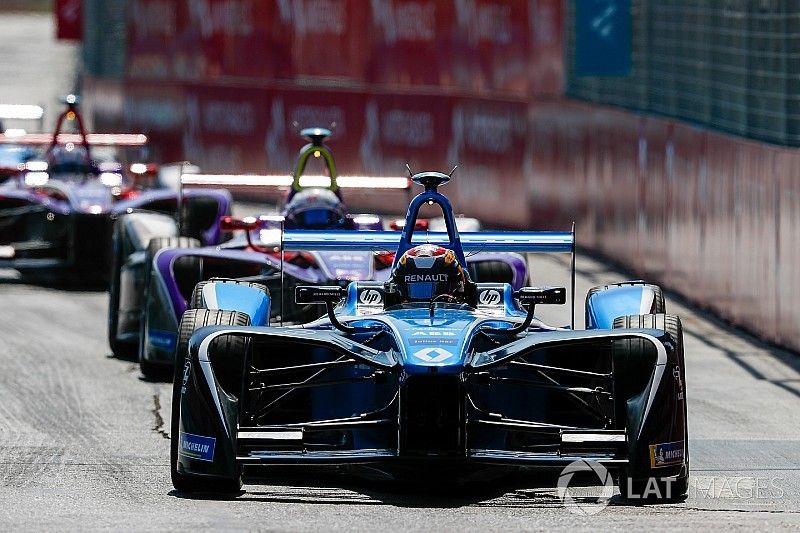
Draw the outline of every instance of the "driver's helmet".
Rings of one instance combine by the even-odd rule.
[[[425,244],[411,248],[402,255],[396,265],[392,274],[392,281],[399,295],[402,302],[430,301],[440,296],[449,295],[449,299],[441,298],[442,302],[451,301],[463,303],[465,299],[465,287],[467,280],[466,275],[453,250],[430,244]]]
[[[287,227],[303,229],[330,229],[343,228],[346,224],[347,217],[345,208],[340,198],[332,191],[325,189],[308,189],[295,193],[285,208],[285,219]]]
[[[55,146],[49,151],[47,159],[48,167],[49,174],[88,174],[92,172],[92,166],[88,151],[85,146],[74,144],[69,144],[65,146]]]

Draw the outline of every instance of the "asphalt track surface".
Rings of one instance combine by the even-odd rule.
[[[479,483],[458,488],[445,485],[398,485],[363,481],[349,476],[314,472],[276,472],[261,484],[246,484],[243,493],[233,498],[187,497],[172,490],[168,470],[170,385],[144,381],[135,362],[113,359],[105,341],[106,296],[103,292],[76,291],[24,285],[12,271],[0,271],[0,530],[78,530],[111,529],[138,530],[190,529],[369,530],[452,530],[739,529],[800,528],[800,356],[774,349],[667,297],[668,311],[682,316],[686,334],[687,383],[692,477],[687,501],[665,505],[632,506],[617,498],[595,516],[579,516],[564,507],[551,486],[538,486],[534,480]],[[590,286],[622,280],[626,276],[603,263],[583,256],[578,260],[578,326],[582,325],[582,299]],[[21,50],[4,44],[8,39],[51,31],[47,20],[2,15],[0,20],[5,36],[0,43],[0,65]],[[551,256],[532,259],[533,279],[537,284],[568,283],[568,258]],[[543,309],[543,315],[557,323],[568,323],[567,310]]]
[[[686,331],[687,381],[692,479],[688,500],[670,505],[632,506],[615,497],[609,506],[594,516],[578,516],[564,507],[553,488],[514,480],[454,487],[446,485],[398,485],[365,481],[343,474],[319,474],[312,471],[275,473],[260,484],[246,484],[241,495],[231,498],[183,496],[172,489],[168,475],[169,435],[167,424],[172,392],[168,384],[143,380],[135,363],[112,358],[105,340],[106,294],[98,292],[71,291],[20,284],[11,271],[3,271],[0,291],[0,529],[188,529],[192,528],[318,530],[345,529],[429,530],[698,528],[767,528],[800,527],[800,357],[775,350],[667,298],[668,311],[681,315]],[[623,275],[600,262],[585,257],[578,262],[578,302],[590,286],[624,279]],[[568,258],[549,257],[533,260],[534,278],[545,283],[568,280]],[[566,307],[548,311],[556,324],[569,322]]]

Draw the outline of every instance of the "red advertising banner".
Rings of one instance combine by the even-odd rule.
[[[56,0],[54,4],[55,15],[57,24],[57,38],[61,40],[82,40],[83,32],[83,0]]]
[[[531,66],[542,79],[533,83],[548,90],[561,85],[554,78],[560,75],[560,4],[559,0],[326,0],[133,0],[129,9],[128,76],[135,79],[165,79],[209,82],[232,77],[251,84],[268,84],[280,80],[334,80],[354,87],[365,83],[393,90],[425,87],[478,95],[500,94],[515,97],[527,97],[531,84]]]
[[[529,74],[529,90],[532,95],[554,97],[563,94],[564,76],[564,54],[562,38],[563,32],[563,0],[532,0],[530,4],[530,13]]]

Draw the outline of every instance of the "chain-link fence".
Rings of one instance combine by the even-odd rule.
[[[736,134],[774,143],[795,146],[800,144],[800,0],[631,0],[631,69],[628,75],[619,77],[581,76],[575,70],[575,6],[580,0],[567,0],[566,21],[567,95],[581,99],[675,117]]]

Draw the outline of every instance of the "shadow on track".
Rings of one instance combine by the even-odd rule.
[[[0,286],[18,286],[22,287],[27,286],[67,292],[107,292],[107,284],[104,280],[94,281],[90,281],[83,277],[49,272],[21,274],[13,269],[0,269]]]
[[[458,483],[447,480],[430,478],[409,482],[370,479],[345,473],[340,470],[330,468],[304,471],[293,470],[291,474],[281,475],[277,472],[271,477],[249,478],[261,484],[254,485],[248,484],[239,494],[194,493],[188,494],[173,490],[168,495],[182,499],[227,501],[248,501],[252,502],[327,505],[362,505],[366,506],[383,505],[406,508],[428,508],[451,509],[465,507],[524,509],[565,507],[556,490],[557,473],[533,474],[508,473],[502,477]],[[588,487],[585,493],[571,495],[575,502],[590,504],[597,503],[596,492]],[[631,502],[616,495],[608,503],[612,506],[642,506],[648,502]]]

